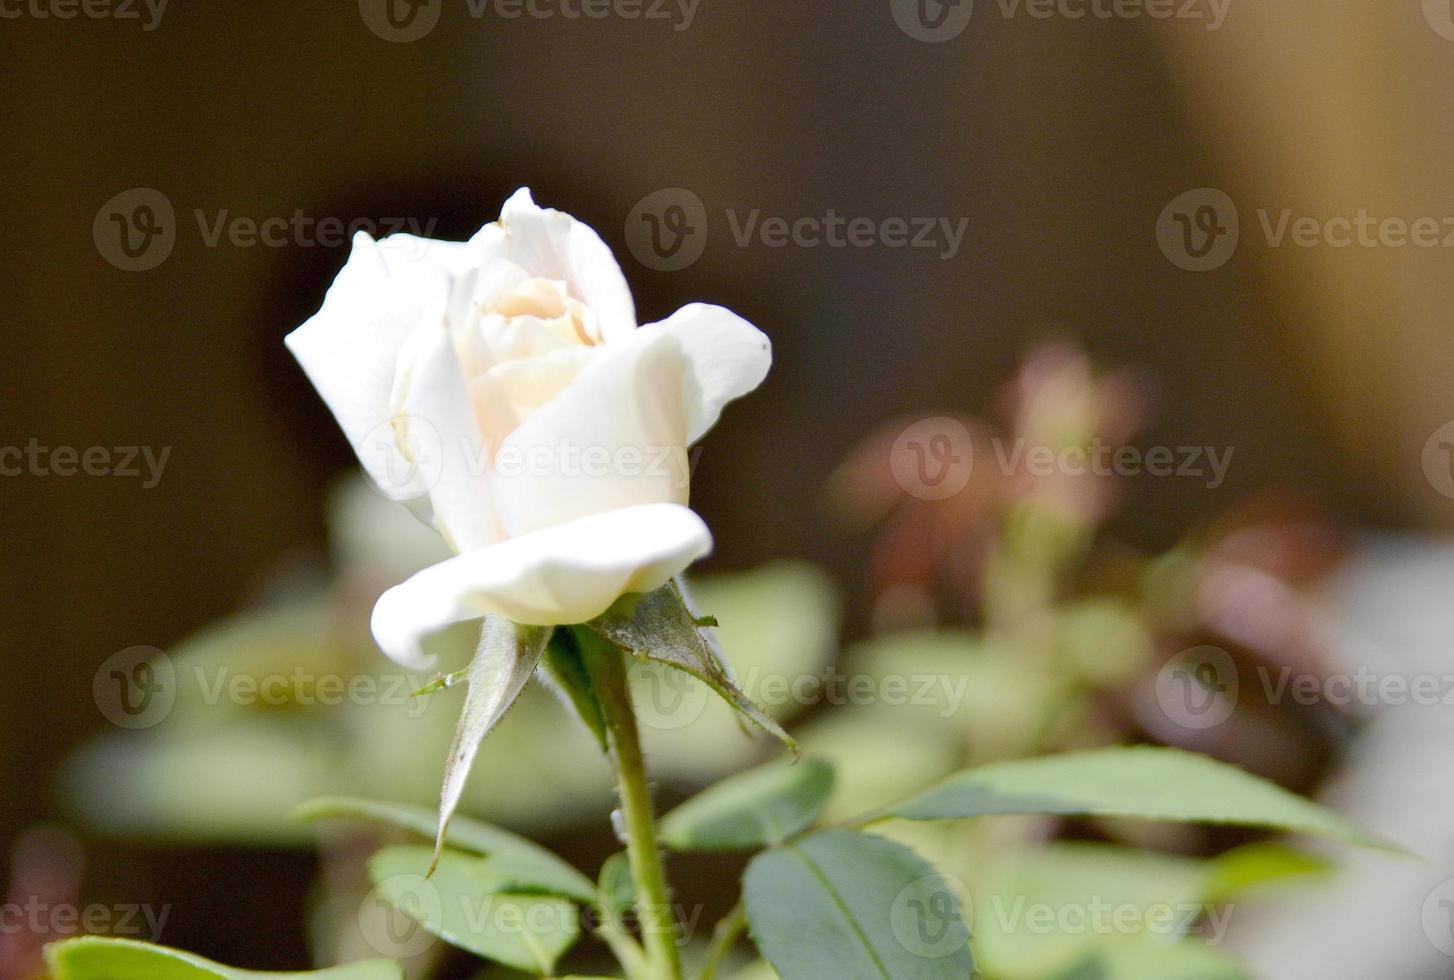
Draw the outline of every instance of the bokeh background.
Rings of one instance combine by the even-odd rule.
[[[280,341],[318,305],[348,249],[289,239],[280,246],[209,243],[197,217],[408,219],[442,237],[467,238],[518,185],[591,223],[618,252],[645,323],[697,298],[732,306],[772,336],[776,364],[761,392],[731,409],[699,458],[692,497],[718,540],[708,572],[803,558],[826,569],[842,598],[844,644],[872,631],[872,534],[834,518],[829,477],[871,431],[901,415],[982,415],[1039,341],[1065,338],[1105,369],[1133,371],[1147,407],[1138,445],[1233,447],[1227,480],[1132,478],[1108,530],[1125,549],[1158,553],[1271,490],[1293,495],[1387,574],[1367,613],[1437,665],[1448,652],[1446,598],[1454,576],[1438,542],[1454,523],[1454,483],[1435,433],[1454,417],[1454,249],[1444,243],[1454,211],[1454,25],[1447,3],[1412,0],[1232,0],[1214,30],[1213,5],[1192,3],[1196,18],[1004,16],[994,0],[980,0],[962,33],[934,44],[903,27],[894,3],[701,3],[662,19],[473,16],[465,0],[433,0],[437,25],[415,41],[388,37],[370,4],[170,3],[157,19],[38,16],[35,5],[5,4],[0,30],[7,234],[2,237],[4,444],[170,449],[162,479],[21,474],[0,479],[4,525],[0,856],[37,825],[61,825],[85,853],[87,892],[172,904],[165,941],[247,966],[282,968],[307,962],[303,909],[317,860],[310,852],[99,834],[65,799],[63,770],[80,745],[113,732],[91,696],[93,675],[109,655],[136,644],[168,649],[217,619],[314,585],[329,566],[325,511],[329,490],[353,466],[344,441]],[[739,244],[730,217],[963,218],[963,244],[948,258],[941,249]],[[681,271],[661,271],[628,248],[628,219],[642,198],[665,187],[691,190],[708,215],[702,257]],[[1235,255],[1202,273],[1169,259],[1157,221],[1175,198],[1201,187],[1225,191],[1241,222]],[[1263,228],[1289,208],[1294,216],[1437,218],[1439,247],[1273,245]],[[175,246],[156,267],[131,272],[112,263],[97,216],[115,196],[137,187],[159,192],[174,210]],[[1454,976],[1454,962],[1429,949],[1387,976]],[[1269,975],[1299,976],[1277,960],[1296,924],[1260,952]],[[1420,932],[1417,919],[1367,929],[1367,941]],[[1437,817],[1441,796],[1432,788],[1406,805]]]

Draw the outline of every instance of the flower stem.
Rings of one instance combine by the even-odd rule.
[[[635,713],[631,704],[623,653],[585,629],[576,633],[594,693],[600,701],[608,735],[610,752],[618,783],[627,854],[636,890],[636,906],[648,961],[657,980],[680,980],[681,974],[675,915],[671,907],[662,857],[656,841],[655,820]]]

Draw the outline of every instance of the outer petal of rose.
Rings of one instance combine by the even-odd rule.
[[[417,668],[428,666],[429,660],[421,653],[421,639],[452,624],[493,614],[527,625],[558,625],[585,622],[602,614],[617,598],[628,593],[653,591],[711,550],[711,536],[703,521],[688,508],[673,504],[654,504],[605,512],[501,542],[490,547],[461,554],[422,571],[386,592],[379,600],[372,615],[372,631],[381,648],[398,663]]]
[[[504,440],[495,456],[493,495],[501,528],[511,537],[601,512],[647,503],[687,503],[689,480],[682,406],[685,364],[679,343],[670,334],[660,333],[598,348],[577,376],[554,398],[533,412]]]
[[[503,206],[500,222],[507,230],[509,259],[536,276],[565,281],[577,298],[587,304],[597,315],[603,340],[610,341],[629,334],[636,326],[634,303],[625,278],[609,247],[592,228],[568,214],[552,209],[542,209],[535,204],[528,188],[520,188]]]
[[[689,304],[664,320],[641,328],[639,332],[663,332],[674,336],[680,344],[689,366],[684,393],[688,444],[695,443],[716,423],[725,404],[754,390],[767,375],[772,359],[771,345],[767,336],[743,318],[722,307],[705,304]]]
[[[431,248],[424,240],[374,242],[366,233],[356,234],[350,257],[330,288],[320,311],[284,340],[336,418],[368,474],[394,500],[410,500],[422,496],[427,488],[396,448],[389,422],[392,415],[390,399],[399,355],[412,331],[422,322],[442,318],[450,293],[450,273],[439,263],[410,257],[415,245],[421,255]]]
[[[501,537],[490,498],[491,490],[488,459],[448,327],[440,324],[421,326],[402,352],[395,396],[398,437],[404,440],[415,469],[424,479],[433,513],[433,522],[454,550],[463,552],[491,545]]]

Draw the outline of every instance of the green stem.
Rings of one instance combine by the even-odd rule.
[[[663,862],[656,840],[655,820],[635,713],[631,704],[623,653],[583,628],[576,633],[594,692],[601,703],[619,791],[628,858],[637,894],[636,905],[648,961],[657,980],[680,980],[681,973],[675,916],[671,907]]]
[[[740,902],[714,926],[711,942],[700,976],[700,980],[715,980],[717,972],[745,931],[747,924],[745,908]]]

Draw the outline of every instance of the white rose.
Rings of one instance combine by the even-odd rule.
[[[725,403],[756,388],[770,367],[770,343],[755,327],[722,307],[691,304],[659,323],[638,327],[629,288],[608,247],[592,229],[566,214],[536,206],[525,188],[506,201],[501,217],[463,244],[395,235],[377,242],[361,233],[318,313],[287,337],[287,343],[330,408],[376,486],[434,523],[457,554],[384,593],[373,613],[374,636],[388,655],[409,666],[424,666],[421,638],[452,623],[492,614],[535,627],[577,623],[597,617],[621,595],[659,587],[712,547],[706,525],[688,507],[686,449],[714,425]]]

